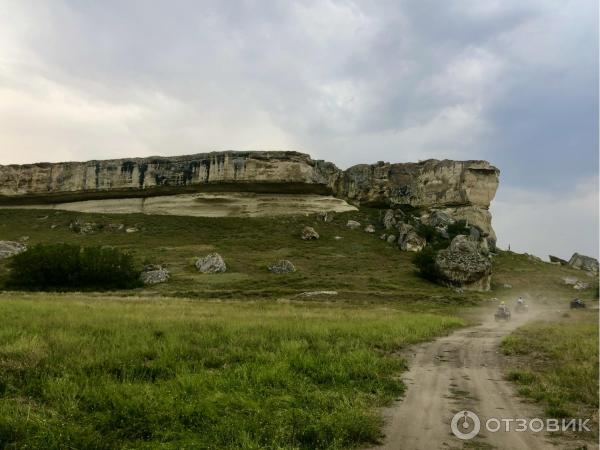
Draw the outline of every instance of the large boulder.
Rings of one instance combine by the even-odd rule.
[[[346,226],[351,229],[357,229],[361,227],[361,223],[357,221],[352,220],[348,220]]]
[[[285,273],[291,273],[296,271],[295,267],[291,261],[287,260],[280,260],[275,263],[268,266],[268,270],[273,273],[278,273],[276,274]]]
[[[305,226],[302,231],[301,234],[301,239],[306,240],[315,240],[319,239],[319,235],[314,228],[309,226]]]
[[[375,228],[372,224],[368,224],[364,229],[365,232],[370,233],[375,233]]]
[[[13,241],[6,241],[2,240],[0,243],[0,260],[10,257],[23,252],[27,249],[26,245],[19,242]]]
[[[450,224],[454,223],[455,221],[449,214],[443,211],[439,210],[434,210],[428,215],[423,218],[423,222],[430,226],[437,227],[445,227]]]
[[[387,210],[386,210],[383,216],[382,221],[385,229],[388,230],[392,230],[395,226],[397,222],[394,211],[395,210],[389,209]]]
[[[459,235],[454,238],[448,248],[438,252],[435,261],[436,268],[441,277],[441,281],[448,285],[468,289],[484,291],[490,290],[492,265],[490,259],[480,251],[479,243],[463,235]]]
[[[225,272],[227,269],[225,262],[221,256],[217,253],[213,253],[197,259],[195,265],[198,270],[203,273],[218,273]]]
[[[595,273],[598,273],[599,265],[598,260],[592,257],[587,256],[576,253],[574,253],[568,263],[571,267]]]
[[[144,266],[143,270],[140,275],[140,280],[145,284],[150,285],[165,282],[170,278],[170,273],[164,266],[152,264]]]

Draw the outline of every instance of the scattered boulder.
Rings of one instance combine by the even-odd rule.
[[[279,261],[273,264],[268,266],[268,270],[273,273],[278,273],[276,274],[285,273],[291,273],[296,271],[295,267],[291,261],[287,260],[279,260]]]
[[[357,229],[361,227],[361,223],[357,221],[352,220],[348,220],[346,226],[351,229]]]
[[[578,281],[574,284],[573,288],[577,290],[581,290],[588,289],[590,286],[590,284],[582,281]]]
[[[443,281],[450,286],[473,290],[486,291],[490,290],[492,265],[489,258],[481,253],[478,242],[469,239],[467,236],[459,235],[454,238],[448,248],[438,252],[435,261],[435,266]]]
[[[512,285],[510,284],[505,283],[502,287],[506,289],[512,289]]]
[[[170,272],[164,267],[160,265],[145,265],[140,275],[140,280],[145,284],[150,285],[165,282],[170,278]]]
[[[218,273],[225,272],[227,269],[225,262],[221,256],[217,253],[212,253],[202,258],[198,258],[195,265],[198,270],[203,273]]]
[[[340,240],[344,238],[340,236],[334,236],[334,240]]]
[[[375,228],[372,224],[368,224],[364,229],[365,232],[370,233],[375,233]]]
[[[388,235],[386,240],[387,240],[388,243],[392,244],[396,242],[396,236],[392,234],[391,234],[389,235]]]
[[[403,236],[402,241],[398,240],[399,244],[401,250],[406,251],[417,252],[423,249],[427,243],[425,239],[417,234],[413,229]]]
[[[569,261],[568,265],[574,268],[584,270],[589,272],[598,273],[599,269],[599,265],[598,260],[592,257],[587,256],[576,253],[575,252]]]
[[[380,240],[387,240],[387,235],[388,234],[384,233],[379,236]]]
[[[555,263],[557,263],[561,265],[568,265],[568,262],[565,260],[555,256],[551,255],[549,255],[549,258],[550,262]]]
[[[115,232],[120,231],[124,229],[124,224],[111,223],[106,226],[106,227],[108,231],[112,231]]]
[[[384,214],[382,221],[385,229],[388,230],[392,230],[395,226],[397,222],[394,210],[390,209],[387,209]]]
[[[81,218],[77,218],[69,224],[69,229],[76,233],[81,234],[89,234],[99,230],[103,227],[95,222],[85,222],[80,219]]]
[[[397,227],[398,235],[398,242],[401,243],[404,238],[409,232],[414,231],[414,227],[412,225],[402,222],[400,223],[399,223]]]
[[[0,243],[0,260],[3,259],[8,258],[17,254],[24,252],[28,247],[24,244],[19,242],[13,241],[8,241],[2,240]]]
[[[135,227],[127,227],[125,230],[126,233],[135,233],[140,231],[140,229],[139,228],[134,226]]]
[[[301,239],[306,240],[315,240],[319,239],[319,235],[314,228],[309,226],[305,226],[302,231],[301,234]]]
[[[563,280],[566,285],[572,285],[574,286],[578,281],[578,279],[574,277],[568,276],[566,277],[564,277]]]

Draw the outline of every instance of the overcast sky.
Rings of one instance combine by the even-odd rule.
[[[0,164],[181,154],[230,149],[288,149],[306,152],[344,168],[356,163],[381,161],[402,162],[430,158],[487,159],[501,169],[501,185],[492,209],[500,246],[545,256],[550,252],[567,258],[575,251],[598,256],[598,0],[336,1],[54,1],[0,0]]]

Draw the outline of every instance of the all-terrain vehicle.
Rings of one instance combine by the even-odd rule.
[[[585,304],[581,299],[577,298],[570,302],[570,309],[572,309],[585,308]]]
[[[511,317],[511,313],[508,307],[504,305],[500,305],[502,306],[499,306],[494,316],[495,320],[495,321],[504,320],[509,321]]]

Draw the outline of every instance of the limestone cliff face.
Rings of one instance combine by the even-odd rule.
[[[406,206],[429,209],[441,209],[457,219],[467,219],[494,238],[488,207],[495,194],[498,184],[499,170],[484,161],[469,161],[429,160],[417,163],[391,163],[361,164],[342,171],[332,163],[312,159],[306,154],[288,151],[246,152],[238,151],[226,151],[175,157],[153,157],[82,162],[44,163],[0,166],[0,205],[67,202],[91,199],[156,196],[204,191],[225,191],[330,194],[356,204],[367,204],[375,206]]]

